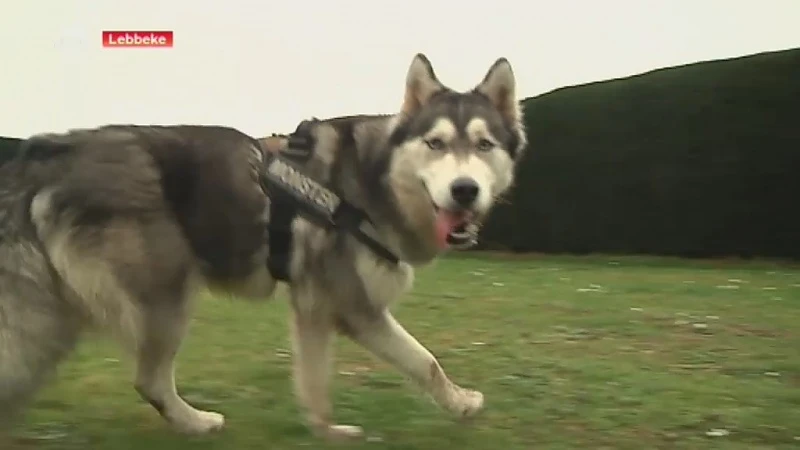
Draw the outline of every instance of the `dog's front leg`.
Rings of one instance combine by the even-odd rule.
[[[387,310],[379,314],[368,318],[362,316],[348,320],[345,332],[355,341],[369,350],[374,354],[393,365],[424,389],[441,406],[452,413],[461,416],[471,416],[482,409],[484,398],[480,392],[461,388],[450,380],[434,356],[408,332],[397,321]]]
[[[306,413],[308,422],[316,434],[324,438],[334,440],[360,437],[363,433],[360,427],[334,424],[332,420],[332,410],[329,391],[330,368],[331,364],[333,329],[330,317],[316,312],[303,312],[296,308],[292,323],[293,363],[293,378],[296,395]]]

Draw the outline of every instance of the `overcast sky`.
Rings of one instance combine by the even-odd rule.
[[[400,107],[406,70],[415,52],[427,53],[442,81],[456,89],[468,89],[478,82],[496,57],[506,56],[516,71],[520,98],[540,94],[560,87],[629,75],[667,66],[800,46],[800,0],[526,0],[410,0],[383,2],[376,0],[250,0],[93,0],[7,0],[0,22],[0,135],[22,137],[33,133],[113,123],[162,124],[218,124],[232,126],[254,135],[291,131],[302,118],[365,113],[393,113]],[[102,30],[174,30],[175,47],[164,49],[109,49],[101,47]]]

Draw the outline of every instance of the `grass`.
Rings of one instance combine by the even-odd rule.
[[[151,408],[138,399],[130,385],[131,364],[107,341],[87,340],[61,369],[58,378],[42,392],[16,433],[12,449],[139,449],[158,450],[332,448],[405,449],[727,449],[787,449],[800,447],[800,267],[762,262],[712,262],[643,258],[502,257],[498,255],[450,257],[419,273],[413,293],[395,307],[396,315],[441,361],[450,376],[463,385],[480,389],[487,397],[487,411],[470,423],[459,423],[445,415],[387,365],[379,362],[349,342],[338,340],[334,401],[339,422],[363,425],[372,439],[360,444],[330,446],[310,436],[295,405],[290,386],[286,302],[255,304],[209,299],[202,301],[179,359],[178,386],[194,404],[226,413],[227,430],[212,437],[188,438],[172,433]]]

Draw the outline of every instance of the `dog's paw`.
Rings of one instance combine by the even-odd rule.
[[[221,430],[224,427],[225,421],[224,415],[214,412],[194,410],[191,413],[184,416],[180,419],[173,419],[172,422],[176,429],[184,434],[195,435],[202,435]]]
[[[478,391],[456,387],[453,393],[449,407],[450,412],[460,417],[472,417],[482,410],[484,403],[484,397],[482,393]]]
[[[364,438],[364,433],[362,427],[351,425],[327,425],[322,427],[317,428],[317,434],[323,438],[332,442],[345,441]]]

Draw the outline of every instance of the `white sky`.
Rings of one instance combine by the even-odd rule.
[[[456,89],[472,88],[498,56],[508,57],[517,75],[520,99],[565,86],[635,74],[662,67],[800,46],[800,0],[487,0],[483,1],[406,0],[394,2],[374,0],[214,0],[4,0],[0,29],[0,135],[21,137],[40,132],[113,123],[162,124],[192,123],[229,125],[254,135],[291,131],[302,118],[364,113],[393,113],[400,107],[406,70],[415,52],[427,53],[442,81]],[[101,44],[101,31],[163,29],[175,32],[175,47],[168,49],[104,49]]]

